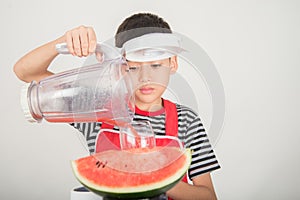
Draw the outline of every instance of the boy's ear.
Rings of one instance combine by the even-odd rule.
[[[172,56],[170,59],[171,74],[173,74],[177,71],[178,67],[177,56]]]

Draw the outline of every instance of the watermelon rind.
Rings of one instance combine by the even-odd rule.
[[[155,197],[160,195],[164,193],[170,189],[178,183],[183,177],[182,175],[181,177],[172,183],[166,186],[160,188],[152,189],[146,190],[148,191],[138,192],[134,191],[130,192],[128,191],[124,193],[115,193],[104,191],[97,190],[81,182],[82,186],[83,185],[91,191],[103,197],[105,197],[115,199],[141,199]]]
[[[153,183],[153,184],[145,186],[146,185],[134,187],[118,188],[114,188],[96,185],[84,177],[80,175],[77,169],[76,161],[72,161],[72,168],[76,178],[83,185],[88,189],[93,192],[103,197],[121,199],[132,199],[149,198],[154,197],[166,192],[178,183],[183,177],[186,173],[190,165],[191,161],[191,149],[185,149],[183,154],[186,158],[186,162],[185,162],[183,167],[182,167],[174,174],[170,177],[160,182]]]

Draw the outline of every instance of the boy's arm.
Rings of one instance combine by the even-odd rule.
[[[89,55],[89,54],[93,53],[96,47],[96,35],[94,31],[91,27],[80,26],[78,27],[66,32],[64,35],[33,50],[25,55],[20,59],[17,62],[14,66],[14,71],[18,78],[26,82],[30,82],[34,80],[38,81],[44,78],[53,74],[53,73],[47,70],[49,66],[53,60],[58,54],[55,48],[55,45],[61,43],[66,43],[69,50],[72,55],[80,57]]]
[[[193,179],[193,185],[184,182],[180,182],[167,192],[167,195],[171,198],[177,200],[191,200],[189,199],[198,200],[216,200],[217,198],[213,185],[211,178],[210,173],[208,173],[198,176]]]
[[[33,50],[25,55],[20,59],[17,62],[14,66],[14,71],[18,78],[26,82],[30,82],[34,80],[38,81],[52,74],[48,69],[49,66],[52,61],[58,54],[56,50],[55,51],[55,46],[56,44],[64,41],[63,37],[61,37],[56,40],[52,41],[37,48]]]

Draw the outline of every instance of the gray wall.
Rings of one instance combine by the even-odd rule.
[[[164,17],[177,32],[184,34],[200,44],[214,62],[223,82],[226,95],[226,118],[222,134],[215,149],[222,168],[213,174],[214,184],[220,199],[300,199],[298,171],[300,167],[299,155],[300,151],[298,145],[300,129],[296,122],[299,118],[300,85],[298,80],[300,61],[299,57],[300,49],[300,1],[232,1],[173,1],[163,0],[143,1],[139,0],[127,1],[79,1],[39,1],[35,0],[19,1],[3,0],[0,7],[1,33],[0,88],[1,94],[0,115],[1,129],[0,152],[1,161],[0,170],[0,199],[68,199],[70,189],[78,184],[71,171],[70,161],[86,154],[75,130],[64,124],[52,124],[45,122],[38,124],[31,124],[25,121],[20,105],[19,94],[22,83],[15,76],[12,70],[13,65],[21,55],[41,44],[56,38],[68,30],[82,24],[94,26],[100,41],[110,38],[123,19],[133,13],[140,11],[151,11]],[[71,64],[69,57],[62,59],[57,59],[53,65],[53,69],[58,71]]]

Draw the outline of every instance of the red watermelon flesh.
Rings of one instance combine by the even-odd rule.
[[[158,195],[168,190],[176,184],[185,174],[191,162],[191,154],[190,150],[183,151],[176,147],[157,147],[153,149],[138,149],[133,152],[113,150],[103,152],[73,161],[72,166],[77,179],[90,190],[102,196],[130,199],[135,198],[146,198]],[[140,159],[136,159],[138,154],[144,154],[148,156],[146,160]],[[152,164],[152,168],[150,163],[163,163],[159,168],[157,164]],[[111,158],[108,160],[102,159],[104,158]],[[101,154],[106,155],[101,157]],[[150,166],[146,167],[148,163]]]

